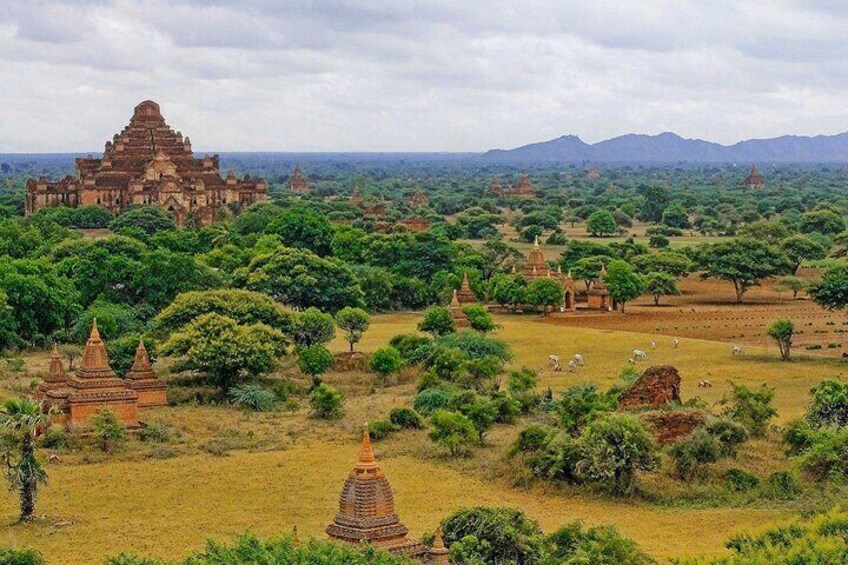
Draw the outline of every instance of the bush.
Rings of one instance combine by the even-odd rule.
[[[320,311],[318,308],[311,307],[294,315],[292,319],[292,340],[299,348],[308,348],[318,345],[324,345],[330,342],[335,336],[335,320],[331,315]]]
[[[704,465],[718,461],[722,454],[722,446],[718,439],[704,430],[697,430],[688,437],[676,443],[668,450],[673,460],[676,473],[684,480],[688,480],[701,473]]]
[[[848,428],[825,428],[812,435],[810,444],[803,453],[801,459],[801,467],[817,480],[831,479],[842,480],[848,478]]]
[[[531,424],[519,432],[518,436],[515,441],[511,449],[511,453],[536,453],[545,448],[550,433],[550,429],[537,424]]]
[[[255,384],[247,384],[230,389],[229,394],[230,398],[235,405],[246,409],[258,412],[267,412],[274,409],[277,398],[273,392],[266,390]]]
[[[58,425],[51,425],[44,431],[39,439],[41,446],[48,449],[60,449],[68,446],[68,436],[64,426]]]
[[[161,443],[170,443],[173,439],[173,432],[166,424],[159,422],[153,422],[140,429],[139,433],[139,439],[144,442]]]
[[[481,359],[485,357],[494,357],[504,362],[510,361],[512,357],[509,347],[503,342],[480,333],[468,330],[464,330],[440,337],[435,342],[436,345],[442,346],[448,348],[455,348],[461,350],[469,359]]]
[[[797,420],[788,424],[784,433],[783,440],[789,447],[788,454],[793,455],[798,455],[806,451],[814,443],[817,433],[807,420]]]
[[[580,384],[569,387],[562,395],[557,405],[557,410],[559,414],[562,427],[574,434],[578,432],[587,424],[603,414],[614,410],[616,405],[612,397],[602,394],[594,384]]]
[[[797,480],[794,475],[787,471],[776,471],[769,475],[763,487],[763,495],[768,498],[775,499],[787,499],[795,497],[801,490]]]
[[[758,390],[752,390],[744,386],[731,383],[731,396],[722,400],[722,403],[726,405],[724,414],[744,426],[752,436],[761,437],[766,430],[768,422],[778,414],[771,404],[774,394],[774,390],[763,383]]]
[[[428,346],[432,343],[432,339],[416,334],[400,334],[393,337],[390,341],[391,346],[397,349],[403,359],[410,364],[418,364],[426,358]]]
[[[653,439],[639,420],[629,415],[613,414],[589,424],[580,439],[580,460],[577,466],[581,475],[607,488],[616,495],[626,495],[631,493],[636,483],[636,471],[651,471],[659,464],[654,452]]]
[[[621,535],[614,526],[603,526],[593,527],[583,531],[582,523],[578,521],[562,527],[557,530],[548,537],[548,543],[552,546],[551,557],[551,563],[561,564],[634,565],[648,565],[656,563],[651,557],[642,552],[634,541]]]
[[[0,563],[4,565],[46,565],[46,562],[40,553],[35,550],[29,549],[0,549]]]
[[[310,376],[315,377],[324,373],[333,366],[335,360],[332,354],[322,345],[314,345],[300,351],[298,359],[298,365],[301,372]]]
[[[118,419],[116,415],[113,411],[106,409],[100,409],[91,419],[91,424],[93,432],[93,436],[97,441],[102,451],[106,452],[110,452],[125,439],[126,434],[124,426]]]
[[[414,409],[419,413],[425,416],[429,416],[437,410],[445,408],[450,404],[453,397],[453,394],[446,390],[437,388],[424,390],[418,393],[415,397],[413,403]]]
[[[369,423],[368,426],[370,435],[373,440],[377,441],[385,439],[392,433],[400,430],[401,427],[389,421],[383,420],[378,420]]]
[[[449,453],[453,456],[466,452],[471,443],[478,439],[478,433],[473,423],[465,415],[442,409],[438,409],[432,415],[430,421],[432,428],[429,434],[430,439],[439,445],[448,449]]]
[[[344,397],[343,393],[325,384],[320,384],[314,389],[310,395],[310,406],[315,417],[322,419],[339,419],[343,414],[343,407]]]
[[[541,563],[547,554],[546,541],[537,523],[529,519],[520,511],[509,508],[476,507],[458,511],[447,517],[442,523],[441,528],[444,541],[451,549],[454,544],[468,538],[474,539],[474,555],[465,555],[466,559],[459,562],[486,563]],[[477,560],[470,562],[469,557]]]
[[[403,367],[403,360],[399,352],[394,347],[389,346],[378,349],[374,352],[369,362],[369,368],[380,375],[384,379],[389,375],[398,371]]]
[[[747,430],[740,424],[732,420],[725,418],[714,418],[708,420],[704,428],[706,432],[716,438],[720,444],[723,456],[735,456],[736,452],[736,448],[747,440],[748,436]]]
[[[807,411],[807,420],[813,425],[818,427],[825,426],[836,426],[841,427],[848,426],[848,383],[842,383],[832,380],[825,380],[811,390],[812,401]]]
[[[424,427],[424,419],[419,413],[412,409],[403,407],[399,407],[391,410],[389,414],[389,421],[402,429],[420,429]]]
[[[429,333],[435,338],[449,334],[456,330],[455,322],[448,309],[443,307],[434,306],[427,309],[422,320],[418,323],[418,330]]]
[[[482,306],[476,304],[464,306],[462,309],[469,321],[471,328],[477,331],[485,333],[490,332],[497,327],[490,313]]]
[[[741,492],[750,490],[757,487],[761,481],[757,477],[741,469],[735,468],[731,468],[726,471],[724,475],[724,482],[728,489],[735,492]]]

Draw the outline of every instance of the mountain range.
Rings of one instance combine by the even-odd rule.
[[[578,136],[566,135],[552,140],[526,145],[512,149],[494,149],[482,154],[483,159],[500,163],[559,162],[672,163],[682,162],[701,163],[837,163],[848,162],[848,132],[835,135],[801,136],[788,135],[770,139],[753,139],[727,145],[696,139],[686,139],[674,133],[667,132],[657,135],[628,134],[592,144],[585,143]]]

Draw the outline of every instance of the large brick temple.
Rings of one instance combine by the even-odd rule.
[[[153,205],[168,211],[180,225],[192,215],[205,224],[211,223],[218,208],[228,205],[246,206],[267,200],[266,184],[263,179],[245,176],[239,180],[231,170],[224,179],[220,173],[218,155],[194,157],[190,139],[175,131],[165,122],[157,103],[147,100],[137,105],[128,125],[110,141],[106,142],[103,156],[99,158],[89,157],[76,159],[76,174],[54,182],[43,177],[28,180],[25,208],[27,215],[45,207],[100,205],[116,215],[132,205]]]

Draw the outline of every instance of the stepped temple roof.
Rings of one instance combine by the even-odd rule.
[[[470,327],[470,322],[466,314],[462,309],[462,305],[458,296],[458,292],[455,288],[453,291],[451,302],[448,309],[454,321],[456,328],[460,329]]]
[[[139,396],[139,408],[167,405],[166,390],[166,385],[158,379],[150,364],[149,357],[144,341],[140,339],[136,352],[133,365],[125,377],[126,386],[135,391]]]
[[[68,381],[67,375],[64,368],[62,358],[58,346],[54,344],[52,350],[49,370],[43,381],[37,389],[35,395],[39,399],[45,399],[48,405],[58,402],[67,397],[68,391],[67,385]]]
[[[287,183],[290,192],[300,194],[309,192],[309,183],[302,173],[298,163]]]
[[[743,185],[748,188],[761,188],[765,187],[765,181],[764,179],[757,169],[756,165],[752,165],[751,169],[747,177],[743,180]]]
[[[476,303],[477,299],[472,290],[469,281],[468,276],[466,271],[463,275],[463,279],[459,290],[457,293],[457,299],[460,304],[467,304]]]

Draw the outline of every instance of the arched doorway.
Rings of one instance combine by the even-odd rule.
[[[573,291],[567,290],[564,295],[564,306],[566,311],[571,311],[575,309],[575,300]]]

